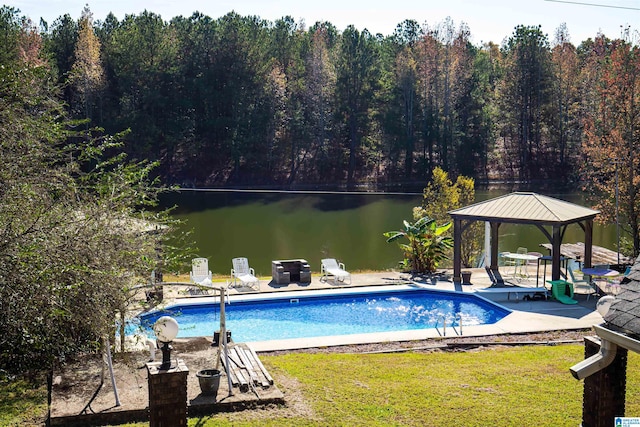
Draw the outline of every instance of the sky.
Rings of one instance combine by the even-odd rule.
[[[232,0],[111,0],[107,1],[67,0],[4,0],[4,5],[14,7],[37,24],[41,17],[50,24],[58,17],[68,13],[74,19],[79,18],[84,6],[88,3],[95,20],[104,20],[110,11],[121,21],[127,13],[136,15],[146,10],[158,14],[166,21],[177,16],[187,17],[197,11],[216,19],[232,11],[244,16],[253,15],[272,22],[285,16],[291,16],[298,23],[304,22],[307,27],[318,21],[329,21],[341,31],[351,24],[360,31],[366,29],[373,34],[391,35],[398,24],[408,19],[431,26],[436,26],[448,17],[452,19],[455,26],[466,23],[469,27],[473,44],[480,44],[491,41],[499,44],[511,35],[517,25],[541,25],[543,32],[549,35],[549,40],[553,42],[556,30],[564,22],[567,26],[571,40],[576,46],[582,41],[602,33],[611,39],[620,37],[622,28],[630,27],[632,31],[640,30],[640,0],[419,0]]]

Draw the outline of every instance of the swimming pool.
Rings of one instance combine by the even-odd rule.
[[[274,293],[270,295],[258,294],[230,297],[230,304],[225,305],[227,329],[232,331],[233,341],[245,342],[398,331],[435,328],[437,323],[441,329],[445,319],[448,326],[459,326],[462,319],[462,327],[493,324],[509,314],[509,310],[476,295],[419,288],[409,285],[360,288],[344,288],[319,291],[305,291]],[[149,337],[153,337],[152,325],[161,315],[173,315],[180,325],[179,338],[210,336],[219,329],[219,300],[211,298],[211,302],[186,302],[139,316],[139,325]],[[130,326],[129,333],[137,332],[136,326]]]

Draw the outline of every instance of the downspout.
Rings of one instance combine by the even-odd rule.
[[[583,379],[596,373],[605,368],[612,363],[615,358],[617,350],[617,345],[607,340],[602,340],[600,350],[598,353],[586,359],[571,367],[570,370],[571,374],[578,380]]]
[[[635,352],[640,354],[640,341],[630,337],[622,333],[617,332],[600,325],[594,325],[593,327],[596,333],[601,339],[601,346],[600,351],[596,354],[571,367],[570,371],[575,378],[579,380],[587,377],[605,368],[612,363],[616,355],[618,346]]]

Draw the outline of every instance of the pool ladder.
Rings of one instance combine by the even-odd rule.
[[[447,326],[446,317],[443,315],[436,320],[435,328],[440,336],[446,336],[446,330]],[[454,320],[458,320],[458,330],[456,330],[455,322],[452,323],[451,328],[457,335],[462,335],[462,313],[457,313]],[[441,320],[442,322],[442,333],[439,328],[439,326]]]

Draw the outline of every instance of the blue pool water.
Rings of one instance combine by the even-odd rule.
[[[441,328],[444,317],[448,325],[458,325],[461,317],[463,327],[495,323],[511,312],[475,295],[445,292],[407,287],[401,290],[395,289],[338,292],[322,293],[301,291],[280,296],[276,294],[268,299],[233,300],[225,306],[227,329],[232,331],[234,342],[244,342],[397,331],[434,328],[438,321]],[[178,337],[212,336],[219,328],[220,316],[218,302],[178,305],[139,316],[140,326],[148,336],[153,337],[152,325],[160,316],[171,315],[177,320],[180,328]],[[129,328],[130,333],[136,333],[136,325]]]

